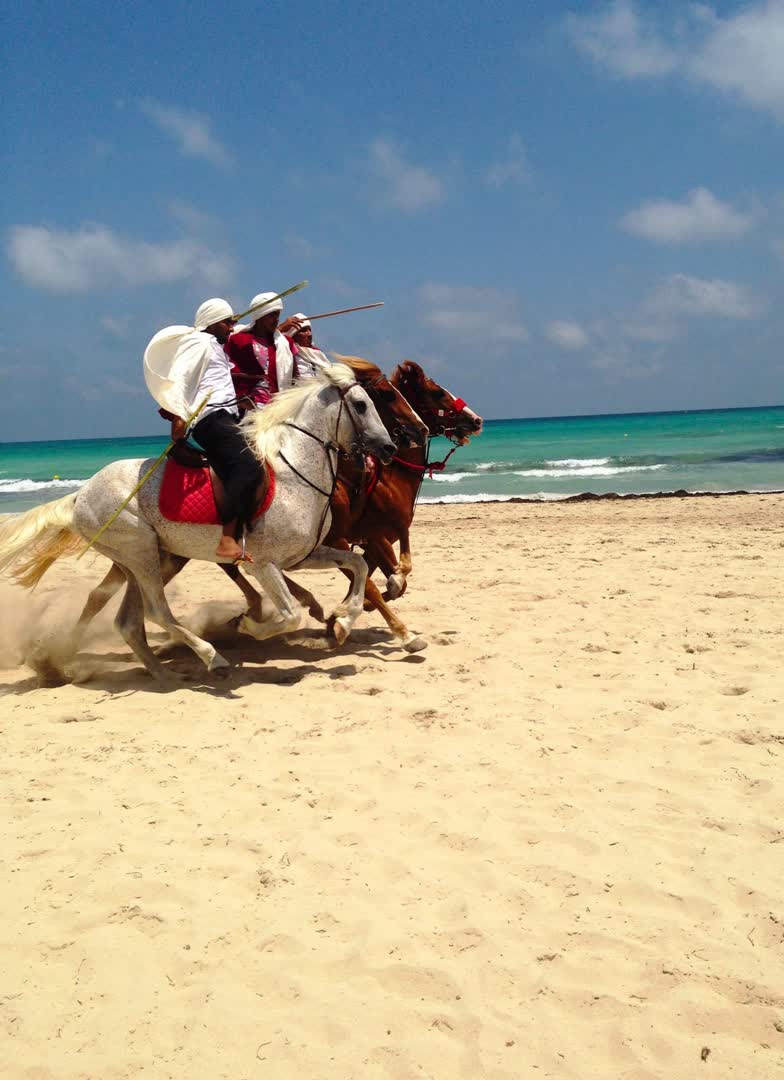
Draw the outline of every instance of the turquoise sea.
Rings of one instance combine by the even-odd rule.
[[[539,500],[554,500],[588,492],[625,494],[683,490],[697,492],[784,490],[784,406],[756,408],[487,421],[482,435],[451,456],[447,471],[423,482],[423,502],[477,502],[520,497]],[[17,512],[59,497],[74,489],[105,464],[121,458],[157,456],[166,444],[163,437],[0,443],[0,513]],[[444,457],[450,446],[443,440],[435,440],[430,455],[435,460]]]

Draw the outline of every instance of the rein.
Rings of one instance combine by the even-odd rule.
[[[433,479],[433,472],[443,472],[450,457],[454,454],[458,447],[455,444],[442,461],[434,462],[427,462],[422,465],[405,461],[397,456],[393,457],[392,461],[410,470],[423,474],[428,473],[430,479]]]
[[[350,408],[346,406],[345,398],[349,391],[360,384],[356,381],[343,388],[337,387],[340,398],[340,408],[338,413],[334,440],[324,440],[310,431],[290,421],[286,421],[285,425],[308,436],[320,444],[325,451],[332,480],[330,491],[326,491],[304,475],[287,459],[282,450],[278,450],[278,455],[288,468],[308,486],[325,497],[326,501],[317,530],[315,543],[301,562],[307,560],[319,545],[322,532],[337,484],[338,471],[330,456],[333,451],[336,455],[336,463],[341,451],[337,441],[344,405],[361,447],[362,442],[358,427]]]

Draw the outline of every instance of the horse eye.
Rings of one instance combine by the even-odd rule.
[[[365,413],[367,409],[367,404],[363,401],[359,401],[355,403],[355,408],[356,412],[360,414],[360,415]]]
[[[430,397],[437,401],[442,399],[445,397],[445,393],[443,389],[439,388],[440,389],[434,389],[429,391]]]
[[[394,402],[396,398],[394,391],[390,390],[379,391],[379,396],[380,400],[390,403]]]

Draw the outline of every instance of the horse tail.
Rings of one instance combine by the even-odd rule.
[[[12,579],[25,588],[33,588],[41,579],[50,566],[59,558],[75,554],[85,542],[73,529],[73,514],[77,493],[72,493],[62,498],[35,508],[22,515],[11,520],[0,529],[0,573],[7,571]]]

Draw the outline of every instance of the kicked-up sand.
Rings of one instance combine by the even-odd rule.
[[[771,1078],[784,1075],[784,495],[569,504],[420,507],[414,529],[414,575],[397,611],[430,641],[428,651],[410,657],[392,642],[377,614],[366,615],[342,650],[326,649],[311,622],[287,640],[260,643],[221,631],[221,650],[238,666],[223,680],[202,674],[193,655],[177,646],[168,662],[192,681],[162,690],[142,670],[105,617],[75,660],[68,659],[68,634],[82,601],[107,566],[100,557],[55,565],[32,597],[4,583],[0,597],[3,889],[0,1075],[11,1080],[158,1078],[342,1080],[437,1080]],[[174,608],[198,627],[241,611],[240,597],[214,566],[190,566],[170,588]],[[344,592],[338,574],[301,575],[326,603]],[[25,655],[43,672],[62,669],[76,682],[45,686],[20,660]]]

